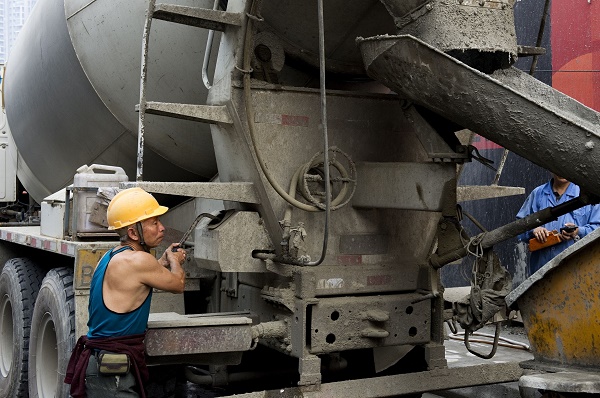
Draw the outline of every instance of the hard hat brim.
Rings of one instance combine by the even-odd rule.
[[[131,225],[135,224],[136,222],[140,222],[147,219],[160,216],[166,213],[169,209],[168,207],[163,206],[159,206],[151,213],[149,213],[135,221],[126,222],[122,223],[120,227],[118,228],[113,227],[115,226],[110,226],[109,225],[108,230],[112,230],[124,228]]]

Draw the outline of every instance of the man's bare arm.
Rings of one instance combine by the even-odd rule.
[[[159,260],[153,259],[155,261],[145,261],[139,266],[140,271],[139,278],[140,282],[150,287],[174,293],[183,293],[185,285],[185,272],[182,265],[185,260],[185,251],[179,248],[175,253],[171,249],[177,244],[171,244],[166,250]]]

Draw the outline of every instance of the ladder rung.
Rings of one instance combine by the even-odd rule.
[[[124,188],[139,187],[148,192],[211,199],[246,203],[259,204],[260,202],[254,188],[254,184],[250,182],[153,182],[140,181],[136,182],[124,182],[119,185]]]
[[[214,124],[218,123],[231,124],[234,123],[225,105],[217,106],[189,104],[155,102],[150,101],[146,103],[145,113],[171,117]],[[139,105],[136,105],[136,111],[139,111]]]
[[[183,6],[168,4],[157,4],[154,9],[153,18],[181,24],[219,31],[224,31],[227,26],[241,26],[242,22],[242,14],[238,13],[230,13],[223,11],[202,8]]]

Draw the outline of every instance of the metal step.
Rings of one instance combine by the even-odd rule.
[[[218,106],[202,105],[160,102],[146,101],[145,113],[195,121],[214,124],[218,123],[227,124],[232,124],[233,122],[228,110],[225,106]],[[139,103],[136,107],[136,111],[139,111]]]
[[[147,336],[145,340],[146,352],[151,363],[169,362],[175,356],[180,356],[179,361],[194,359],[200,363],[229,364],[237,364],[241,359],[242,352],[249,350],[252,346],[252,321],[247,313],[182,315],[175,313],[154,313],[149,315]]]
[[[515,187],[492,185],[487,186],[457,186],[457,201],[460,202],[485,199],[519,195],[525,195],[525,187]]]
[[[201,8],[167,4],[157,4],[154,9],[153,18],[167,21],[175,23],[213,30],[220,31],[224,31],[227,26],[242,26],[243,15],[240,13],[230,13],[223,11]]]
[[[119,185],[123,188],[140,187],[148,192],[210,199],[246,203],[259,204],[260,201],[255,191],[253,183],[247,182],[230,182],[226,183],[212,182],[153,182],[139,181],[137,182],[124,182]]]

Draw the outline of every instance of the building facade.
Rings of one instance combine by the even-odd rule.
[[[0,63],[5,63],[8,58],[11,49],[19,33],[35,4],[37,0],[0,0]]]

